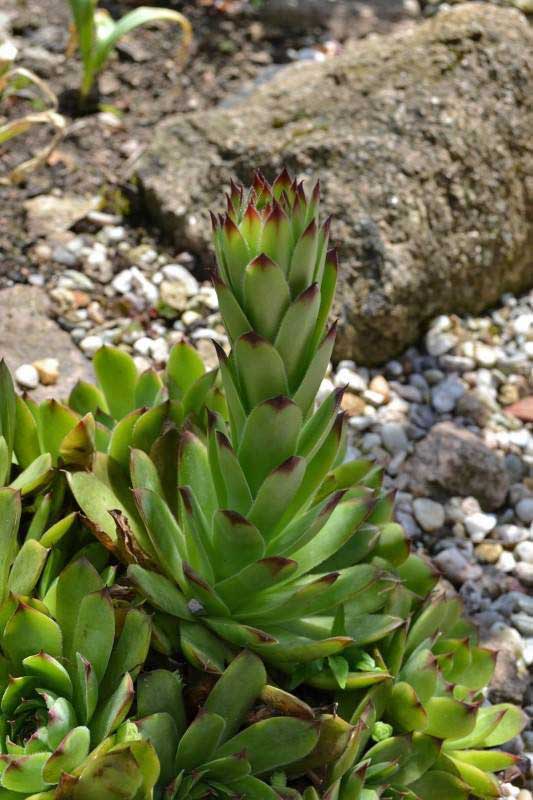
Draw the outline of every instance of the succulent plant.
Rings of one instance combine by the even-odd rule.
[[[79,380],[69,396],[69,406],[81,416],[91,413],[97,421],[97,430],[108,445],[110,432],[117,423],[122,422],[123,426],[134,424],[130,415],[142,409],[152,409],[152,419],[164,417],[164,412],[178,425],[187,420],[204,429],[206,422],[206,405],[225,415],[225,403],[216,381],[218,370],[206,371],[203,362],[194,347],[184,340],[172,346],[164,373],[160,374],[153,367],[139,374],[133,358],[121,349],[106,345],[99,349],[92,360],[98,385]]]
[[[210,410],[206,441],[188,427],[173,436],[169,430],[141,452],[132,441],[128,480],[137,506],[132,510],[127,491],[117,492],[100,471],[71,473],[69,480],[74,496],[100,536],[117,537],[109,511],[120,508],[132,539],[145,555],[130,560],[129,579],[156,609],[179,620],[180,648],[194,665],[220,672],[236,648],[249,647],[271,664],[292,675],[292,686],[324,670],[334,685],[367,685],[386,679],[386,671],[361,658],[362,647],[402,625],[402,618],[379,613],[395,581],[385,567],[407,559],[408,547],[401,527],[391,522],[392,498],[380,489],[380,472],[364,461],[342,467],[344,419],[339,412],[342,391],[334,391],[315,412],[314,401],[333,347],[334,328],[326,329],[337,273],[336,256],[327,250],[328,224],[318,225],[318,188],[307,198],[301,186],[282,173],[271,188],[258,176],[246,206],[243,190],[233,185],[224,222],[214,221],[220,272],[216,280],[222,315],[232,343],[231,355],[218,351],[229,416],[229,429],[221,415]],[[126,471],[128,457],[123,437],[119,459]],[[348,662],[335,657],[347,649]],[[136,425],[145,425],[143,414]]]
[[[0,797],[11,800],[31,797],[35,800],[70,797],[74,800],[149,800],[159,772],[158,760],[151,746],[141,740],[136,728],[125,722],[133,700],[133,681],[148,654],[151,632],[150,620],[142,610],[132,608],[120,614],[114,608],[103,578],[86,558],[71,561],[51,583],[42,601],[31,595],[42,572],[44,547],[35,540],[27,540],[17,555],[17,534],[20,512],[20,497],[14,490],[4,489],[0,491],[0,561],[2,569],[0,619]]]
[[[479,646],[476,629],[462,617],[462,606],[457,596],[448,596],[440,586],[421,603],[404,584],[388,602],[404,604],[407,623],[376,646],[375,659],[386,666],[391,678],[365,692],[338,694],[339,712],[354,726],[351,746],[325,774],[324,782],[330,792],[338,791],[338,798],[409,798],[413,800],[467,800],[472,797],[488,799],[500,797],[499,783],[494,774],[513,767],[518,760],[516,756],[493,749],[510,740],[522,730],[526,721],[524,712],[509,703],[490,705],[484,700],[483,689],[491,680],[497,653]]]
[[[284,767],[308,756],[318,746],[320,724],[315,720],[312,710],[304,703],[268,684],[265,669],[259,657],[244,650],[229,665],[211,690],[195,718],[187,726],[180,674],[162,670],[144,673],[139,680],[137,695],[137,708],[141,717],[135,722],[141,735],[153,744],[158,754],[161,766],[159,785],[160,796],[166,800],[182,800],[206,797],[240,797],[260,800],[279,797],[268,781],[269,777]],[[253,709],[259,702],[257,719],[249,720]]]
[[[218,266],[215,284],[232,349],[229,354],[218,348],[223,397],[214,371],[206,373],[195,351],[184,343],[175,347],[163,377],[151,370],[139,375],[130,355],[105,347],[94,357],[98,386],[79,383],[66,404],[17,397],[5,364],[0,368],[0,532],[0,800],[196,800],[220,798],[255,800],[486,800],[500,796],[497,772],[512,776],[517,758],[496,749],[521,731],[525,715],[511,704],[488,705],[484,691],[492,676],[495,658],[463,616],[461,605],[423,555],[412,553],[401,527],[392,521],[393,495],[382,488],[381,471],[368,461],[344,462],[342,390],[335,390],[317,407],[316,396],[331,354],[335,327],[327,327],[336,281],[336,256],[328,247],[329,222],[318,224],[318,186],[309,194],[284,171],[271,187],[259,173],[249,194],[232,183],[226,215],[213,218]],[[150,671],[140,672],[150,649]]]

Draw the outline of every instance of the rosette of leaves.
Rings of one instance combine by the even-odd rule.
[[[181,425],[186,419],[202,429],[206,426],[206,406],[225,415],[225,403],[217,383],[218,369],[207,371],[196,349],[184,340],[172,346],[165,370],[161,373],[152,368],[139,372],[132,357],[124,351],[116,347],[104,346],[97,351],[92,362],[97,381],[96,385],[79,380],[69,396],[69,406],[81,416],[91,413],[94,417],[102,437],[109,439],[107,432],[120,423],[125,427],[132,427],[137,420],[130,415],[149,409],[152,419],[167,417],[176,425]]]
[[[384,668],[361,669],[362,648],[403,624],[402,617],[380,613],[396,580],[387,570],[409,556],[402,528],[391,522],[392,498],[380,489],[380,473],[365,462],[342,467],[344,419],[339,410],[342,391],[334,391],[316,411],[313,404],[332,352],[334,329],[326,327],[337,275],[336,256],[327,250],[328,224],[318,224],[318,189],[307,198],[302,187],[283,173],[271,188],[258,176],[247,202],[241,189],[233,186],[225,219],[214,223],[220,270],[217,287],[222,315],[233,347],[229,356],[219,349],[220,367],[228,407],[229,427],[218,413],[210,412],[206,442],[188,428],[173,438],[169,431],[146,450],[121,448],[122,465],[127,468],[136,508],[127,507],[125,493],[109,492],[109,481],[97,471],[70,475],[71,488],[81,508],[95,527],[114,535],[109,511],[122,507],[131,536],[148,557],[130,565],[129,579],[155,608],[180,620],[178,641],[184,654],[195,666],[221,672],[235,648],[249,647],[279,669],[292,675],[292,685],[325,670],[332,685],[368,685],[386,679]],[[348,649],[349,660],[340,663],[334,657]]]
[[[139,679],[137,691],[137,707],[140,717],[136,723],[141,735],[153,744],[159,756],[161,773],[155,796],[169,800],[187,800],[191,798],[219,798],[244,797],[248,800],[274,800],[280,797],[269,781],[272,775],[316,751],[319,744],[320,723],[315,720],[312,710],[300,700],[267,684],[265,668],[258,656],[243,650],[231,663],[217,681],[194,719],[187,725],[181,678],[177,673],[161,670],[145,673]]]
[[[374,657],[387,668],[390,678],[367,691],[338,693],[339,712],[353,727],[352,741],[339,759],[323,773],[326,796],[366,800],[405,798],[412,800],[467,800],[474,797],[486,799],[500,797],[498,772],[512,770],[518,759],[513,755],[495,749],[516,736],[525,724],[525,715],[519,708],[507,703],[492,705],[485,703],[483,689],[490,683],[497,654],[479,645],[477,631],[462,617],[462,606],[457,597],[447,597],[439,588],[420,604],[413,590],[420,589],[420,575],[410,574],[387,602],[394,605],[403,604],[409,621],[375,646]]]
[[[141,609],[116,611],[103,578],[87,559],[74,560],[52,581],[42,601],[28,594],[39,573],[37,560],[28,555],[22,560],[23,547],[16,555],[17,493],[4,489],[0,494],[2,508],[0,562],[2,568],[0,620],[0,797],[6,800],[68,798],[83,800],[149,800],[158,775],[158,762],[152,747],[141,741],[136,728],[123,724],[133,701],[133,682],[148,653],[151,633],[150,620]]]

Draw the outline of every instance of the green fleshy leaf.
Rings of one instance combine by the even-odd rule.
[[[72,647],[73,653],[80,654],[88,661],[94,669],[99,682],[102,681],[107,668],[113,645],[115,633],[115,616],[110,596],[107,589],[102,589],[86,595],[81,601],[74,631]]]
[[[140,609],[132,608],[126,614],[120,635],[111,653],[105,674],[100,686],[100,699],[105,699],[116,691],[126,672],[134,680],[141,669],[148,654],[151,634],[151,624],[149,616]]]
[[[91,414],[87,414],[71,429],[63,439],[59,447],[59,455],[63,462],[68,466],[89,466],[95,450],[95,441],[96,431],[94,418]]]
[[[469,793],[467,785],[455,776],[447,772],[443,772],[436,770],[429,770],[425,775],[411,785],[410,788],[420,800],[467,800]]]
[[[90,746],[90,733],[88,728],[83,726],[78,726],[69,731],[57,748],[52,754],[44,766],[42,773],[44,781],[51,784],[58,783],[63,772],[71,773],[84,762],[89,752]]]
[[[48,550],[35,540],[28,540],[23,545],[14,561],[9,578],[8,585],[9,591],[18,595],[31,595],[38,582],[48,555]]]
[[[223,737],[225,726],[224,719],[217,714],[201,711],[181,738],[178,746],[175,765],[178,771],[182,769],[192,770],[200,766],[213,757]]]
[[[135,408],[135,393],[138,377],[137,370],[132,357],[125,352],[117,348],[104,346],[98,350],[93,359],[93,367],[100,387],[104,395],[109,412],[115,420],[121,420]]]
[[[143,407],[150,408],[157,404],[160,398],[164,385],[158,373],[153,368],[149,368],[142,373],[139,377],[135,388],[134,403],[136,408]]]
[[[28,605],[20,603],[9,620],[5,628],[2,641],[3,649],[7,656],[18,665],[28,656],[43,651],[55,658],[60,658],[63,654],[63,639],[61,630],[55,621],[43,613]]]
[[[268,475],[293,455],[302,420],[300,409],[287,397],[280,396],[264,401],[253,409],[245,425],[241,445],[238,452],[238,458],[254,495]]]
[[[308,349],[311,336],[313,332],[320,303],[320,292],[317,285],[313,284],[300,294],[287,310],[284,316],[274,343],[283,361],[291,391],[296,388],[307,365],[305,357]]]
[[[105,413],[110,413],[104,396],[100,389],[94,385],[79,379],[70,393],[68,402],[69,406],[81,416],[91,413],[95,416],[99,410]]]
[[[45,485],[51,478],[53,474],[52,459],[50,453],[44,453],[36,459],[21,473],[11,482],[10,487],[20,491],[23,496],[29,494]]]
[[[255,526],[244,517],[233,511],[219,509],[216,513],[213,520],[213,547],[215,555],[214,567],[218,580],[223,579],[239,572],[250,564],[262,558],[264,554],[265,547],[263,538]]]
[[[16,396],[16,412],[15,431],[13,444],[13,448],[18,462],[22,469],[26,469],[33,461],[39,457],[41,450],[37,423],[33,415],[25,402],[21,397]]]
[[[173,582],[158,573],[147,570],[137,564],[131,564],[128,569],[128,578],[145,598],[156,608],[181,619],[190,620],[192,616],[188,608],[186,599]]]
[[[248,713],[266,685],[266,672],[260,659],[251,653],[244,651],[232,661],[211,691],[203,707],[206,712],[218,715],[225,721],[223,737],[224,741],[234,735],[243,724]]]
[[[98,744],[117,729],[127,716],[133,701],[134,693],[133,682],[130,674],[125,674],[115,691],[107,700],[104,704],[99,707],[92,720],[90,725],[92,742]]]
[[[247,265],[244,277],[244,305],[248,318],[253,324],[253,329],[261,336],[272,342],[278,331],[282,317],[290,302],[290,290],[283,272],[280,267],[265,255],[261,254]],[[265,298],[270,298],[266,303]]]
[[[240,337],[235,343],[234,350],[235,366],[247,405],[250,410],[263,401],[279,396],[284,396],[288,394],[288,388],[287,375],[282,358],[274,346],[266,339],[254,332],[250,332]]]
[[[253,724],[232,738],[216,751],[217,758],[233,755],[245,751],[254,775],[261,775],[303,758],[311,752],[318,740],[318,728],[314,722],[290,718],[277,717],[269,719]]]
[[[137,685],[137,711],[140,718],[163,712],[169,713],[175,723],[177,732],[181,736],[186,727],[186,720],[182,688],[182,681],[180,673],[159,669],[143,673],[139,678]]]

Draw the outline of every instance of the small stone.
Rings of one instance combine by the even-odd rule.
[[[352,417],[360,415],[364,412],[365,404],[364,400],[360,397],[350,392],[345,392],[342,398],[341,407],[346,413],[348,417]]]
[[[67,248],[59,245],[53,249],[52,253],[52,257],[53,261],[63,266],[68,267],[74,267],[77,265],[78,261],[77,255]]]
[[[467,516],[464,522],[466,529],[471,539],[475,543],[479,543],[494,529],[497,523],[497,519],[495,515],[478,512],[477,513]]]
[[[141,373],[151,368],[151,364],[149,360],[139,355],[133,355],[133,359],[138,372]]]
[[[524,561],[520,561],[516,566],[516,570],[515,572],[518,579],[524,584],[529,587],[533,587],[533,564]]]
[[[492,542],[484,541],[475,548],[475,553],[478,560],[484,563],[493,564],[497,562],[503,551],[501,544]]]
[[[152,341],[151,354],[152,356],[157,363],[163,363],[168,360],[169,350],[168,345],[166,341],[162,336]]]
[[[521,592],[516,592],[517,599],[517,603],[520,609],[528,614],[528,615],[533,617],[533,597],[525,594]]]
[[[152,339],[146,336],[142,336],[133,343],[133,347],[134,351],[140,355],[145,357],[149,355],[151,351],[152,345]]]
[[[191,310],[187,310],[182,314],[181,319],[184,325],[188,327],[191,326],[203,318],[201,316],[197,311]]]
[[[180,283],[184,288],[188,296],[191,297],[198,293],[199,289],[199,284],[195,277],[185,267],[180,264],[167,264],[161,270],[165,278],[171,282]]]
[[[358,432],[362,432],[366,430],[373,425],[373,421],[371,417],[364,415],[350,417],[347,424],[353,429]]]
[[[125,294],[131,290],[132,286],[132,275],[130,269],[126,269],[118,273],[113,279],[111,284],[114,290],[121,294]]]
[[[533,497],[524,497],[516,503],[515,509],[516,513],[520,520],[528,524],[533,522]]]
[[[90,335],[83,338],[80,342],[80,348],[88,357],[92,357],[103,345],[103,340],[100,336],[96,335]]]
[[[514,554],[520,561],[530,563],[528,564],[533,564],[533,541],[527,540],[519,543],[514,550]]]
[[[383,425],[380,432],[385,448],[393,455],[405,452],[409,449],[409,442],[403,425],[391,422]]]
[[[463,373],[474,370],[476,365],[474,359],[463,356],[446,354],[440,358],[439,363],[446,371]]]
[[[159,289],[161,301],[172,309],[179,311],[183,311],[186,306],[188,298],[187,292],[183,284],[176,282],[172,282],[168,280],[163,280],[160,285]]]
[[[157,301],[159,295],[158,288],[149,280],[146,277],[137,267],[132,267],[130,271],[131,275],[132,289],[137,290],[142,295],[149,305],[154,305]]]
[[[514,627],[518,629],[522,634],[529,637],[533,636],[533,617],[527,614],[523,613],[512,614],[511,619]]]
[[[457,336],[452,333],[446,332],[441,332],[437,330],[430,329],[425,338],[425,345],[429,354],[436,357],[441,356],[450,351],[457,344],[458,340]]]
[[[525,448],[529,445],[530,441],[530,435],[529,431],[525,428],[521,428],[521,429],[508,432],[508,441],[513,445],[521,449]]]
[[[515,384],[505,384],[500,387],[498,394],[498,399],[502,405],[509,406],[514,404],[518,402],[520,398],[519,387]]]
[[[503,572],[508,573],[513,572],[516,566],[516,562],[512,553],[507,551],[503,551],[496,565],[498,569]]]
[[[338,387],[343,386],[347,386],[351,392],[358,393],[364,392],[367,388],[367,382],[363,377],[353,370],[346,368],[340,368],[335,377],[335,385]]]
[[[32,364],[23,364],[17,368],[15,372],[15,379],[17,383],[21,388],[31,390],[36,388],[39,383],[39,375],[37,369]]]
[[[380,446],[381,442],[381,438],[378,434],[374,433],[368,433],[363,436],[361,447],[364,452],[369,452]]]
[[[388,381],[384,377],[380,375],[376,375],[370,382],[369,387],[370,391],[377,393],[382,396],[385,402],[388,402],[390,398],[390,389]]]
[[[482,570],[480,566],[476,564],[471,564],[462,552],[456,547],[451,547],[442,551],[434,558],[434,562],[447,578],[456,584],[462,584],[467,581],[474,581],[479,579],[482,574]]]
[[[413,503],[413,509],[415,518],[420,525],[425,531],[430,532],[440,529],[444,525],[445,519],[445,515],[444,508],[438,503],[428,498],[416,498]]]
[[[402,384],[394,382],[395,383],[391,383],[391,388],[403,399],[411,403],[422,403],[423,399],[423,396],[420,390],[415,386],[407,384]]]
[[[102,230],[102,234],[108,243],[116,243],[124,241],[126,238],[126,229],[122,226],[105,226]]]
[[[494,366],[497,363],[500,353],[496,348],[490,347],[481,343],[477,343],[474,349],[474,356],[477,362],[480,366],[489,368]]]
[[[385,402],[385,397],[380,393],[369,389],[363,392],[363,397],[366,402],[372,406],[377,407],[382,406]]]
[[[456,376],[452,375],[443,381],[435,386],[432,391],[432,402],[434,409],[440,413],[447,413],[452,411],[460,397],[464,394],[465,390],[464,385]]]
[[[527,314],[522,314],[514,318],[511,322],[511,327],[515,334],[520,335],[525,335],[532,331],[533,331],[533,313],[529,313]]]
[[[421,533],[421,530],[412,516],[408,513],[401,511],[397,511],[395,514],[396,521],[403,527],[406,534],[411,540],[419,537]]]
[[[45,358],[34,362],[33,365],[37,371],[41,384],[46,385],[53,385],[57,383],[59,376],[59,361],[55,358]]]
[[[504,524],[494,529],[494,534],[501,542],[506,547],[513,547],[522,541],[526,540],[528,537],[528,532],[525,528],[512,524]]]
[[[407,452],[397,452],[387,466],[387,472],[392,476],[396,476],[400,469],[407,456]]]

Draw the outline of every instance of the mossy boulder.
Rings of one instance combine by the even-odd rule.
[[[440,313],[476,313],[495,302],[503,292],[519,292],[533,285],[533,161],[531,132],[533,128],[533,32],[521,12],[473,2],[446,10],[410,31],[359,42],[338,58],[321,63],[296,64],[282,70],[272,81],[220,109],[172,117],[161,124],[138,166],[140,194],[146,213],[174,238],[176,244],[203,254],[205,266],[213,262],[209,251],[210,225],[200,209],[218,200],[220,188],[234,175],[246,183],[257,166],[270,178],[283,163],[301,175],[320,173],[327,210],[334,214],[333,239],[342,242],[340,290],[337,311],[341,322],[336,355],[374,364],[391,357],[418,337],[429,319]]]

